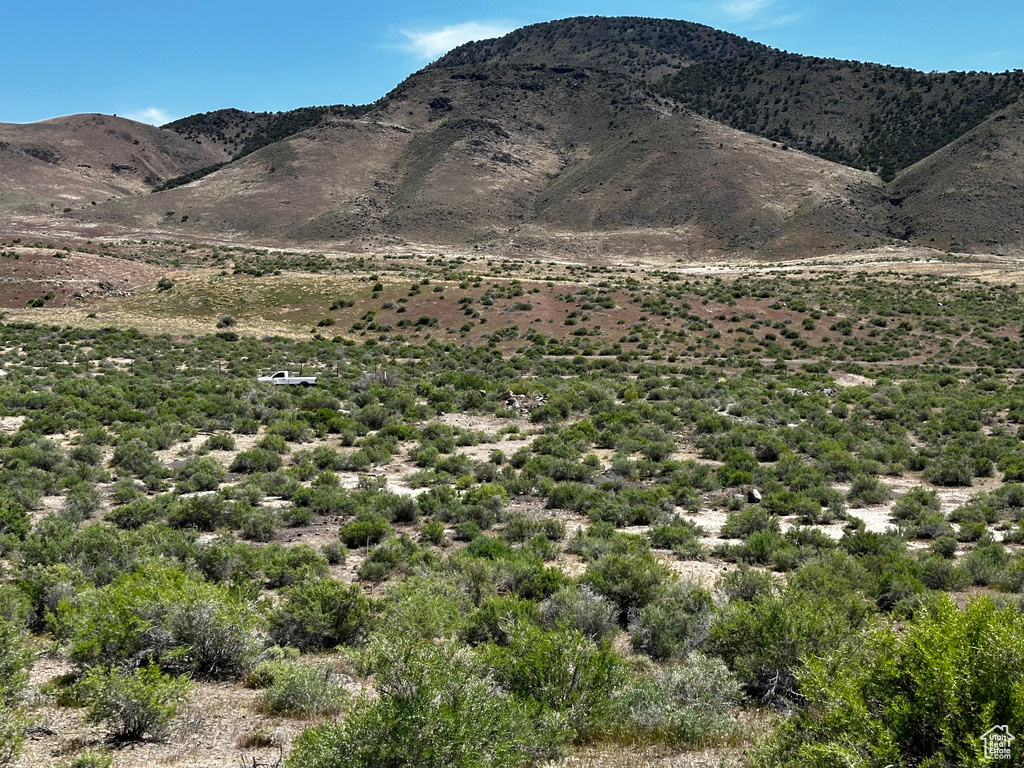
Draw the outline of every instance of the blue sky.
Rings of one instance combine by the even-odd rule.
[[[937,1],[913,0],[711,0],[699,1],[637,0],[560,0],[505,2],[450,0],[442,4],[393,0],[293,0],[287,3],[256,0],[132,0],[4,0],[2,17],[7,32],[0,46],[0,122],[27,122],[78,112],[112,113],[157,124],[194,113],[229,107],[258,111],[280,111],[302,106],[373,102],[414,71],[462,41],[495,36],[527,24],[578,15],[632,15],[682,19],[703,23],[796,53],[872,61],[926,70],[1002,70],[1024,68],[1024,5],[1018,0]]]

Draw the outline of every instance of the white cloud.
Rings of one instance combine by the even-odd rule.
[[[446,26],[440,29],[423,31],[400,31],[408,39],[403,48],[420,59],[426,61],[432,60],[466,42],[503,36],[515,28],[509,25],[495,22],[480,22],[472,21],[459,24]]]
[[[731,20],[739,22],[755,22],[759,28],[781,26],[795,22],[800,19],[800,14],[783,14],[776,10],[774,16],[766,12],[776,6],[776,0],[723,0],[720,4],[720,8]]]
[[[164,110],[156,107],[150,107],[144,109],[132,111],[121,116],[135,121],[155,125],[162,125],[172,121],[174,117]]]
[[[726,0],[722,5],[722,9],[726,14],[735,19],[742,20],[746,20],[752,18],[771,5],[772,0]]]

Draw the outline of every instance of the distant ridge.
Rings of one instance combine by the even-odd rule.
[[[412,243],[513,254],[572,252],[583,254],[653,252],[690,259],[733,253],[773,258],[804,256],[885,245],[917,244],[963,250],[1024,251],[1024,160],[1022,156],[1024,73],[932,73],[789,54],[706,26],[673,20],[587,17],[530,25],[500,38],[462,45],[410,77],[373,105],[310,107],[276,114],[223,109],[137,130],[153,153],[149,166],[103,131],[87,133],[108,155],[103,173],[85,171],[59,153],[76,122],[0,128],[0,174],[21,181],[0,194],[0,209],[24,215],[51,214],[68,226],[181,238],[224,238],[272,243],[341,244],[358,250]],[[133,176],[125,169],[146,166],[150,172]],[[99,117],[80,116],[83,127]]]
[[[584,17],[528,26],[495,40],[470,43],[460,46],[430,66],[500,65],[586,66],[614,71],[649,83],[656,91],[697,112],[741,130],[785,143],[834,161],[878,173],[885,180],[967,132],[993,114],[1019,99],[1024,90],[1024,73],[927,73],[875,64],[803,56],[779,50],[699,24],[664,19]]]

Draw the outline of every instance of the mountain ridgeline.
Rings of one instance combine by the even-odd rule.
[[[673,20],[592,17],[524,27],[500,39],[462,45],[430,66],[440,67],[505,65],[584,66],[617,72],[647,82],[652,89],[691,110],[743,131],[762,136],[852,167],[876,172],[888,182],[901,170],[928,156],[1019,99],[1024,89],[1024,71],[997,74],[972,72],[930,73],[882,65],[791,54],[701,25]]]
[[[997,252],[1024,250],[1022,111],[1023,73],[925,73],[882,65],[799,56],[698,24],[672,20],[588,17],[531,25],[499,38],[462,45],[410,77],[373,105],[309,107],[280,114],[223,109],[164,125],[168,159],[150,162],[144,186],[156,195],[125,188],[120,175],[77,164],[50,132],[8,131],[12,143],[0,147],[0,166],[8,155],[47,183],[24,185],[4,210],[53,211],[67,223],[172,237],[244,239],[268,243],[342,244],[357,249],[418,244],[516,254],[555,252],[592,256],[638,253],[697,258],[731,252],[778,259],[900,243]],[[90,173],[88,190],[70,198],[59,191],[60,173]],[[104,157],[104,168],[117,169],[138,161]],[[82,204],[85,193],[100,203]]]

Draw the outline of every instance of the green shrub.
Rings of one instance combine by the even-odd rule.
[[[540,524],[528,518],[523,513],[515,513],[507,519],[503,535],[508,540],[514,542],[523,542],[537,534],[540,530]]]
[[[290,424],[294,422],[277,422],[274,426],[275,431],[270,431],[262,438],[258,441],[254,450],[259,450],[281,455],[289,453],[291,449],[288,443],[290,439],[276,429],[283,424]],[[290,432],[290,428],[286,428],[284,432]]]
[[[334,449],[326,445],[321,445],[314,449],[312,458],[315,465],[322,470],[338,470],[342,468],[343,464],[343,457]]]
[[[783,724],[754,761],[757,766],[796,765],[832,766],[847,765],[934,765],[981,766],[991,764],[982,758],[980,737],[995,725],[1007,725],[1011,734],[1024,733],[1024,694],[1019,683],[1024,677],[1024,615],[1014,609],[998,609],[987,599],[976,600],[963,610],[945,596],[931,602],[900,628],[883,625],[824,655],[807,657],[800,688],[809,703]],[[1007,764],[1019,764],[1021,750],[1013,744],[1013,757]]]
[[[777,518],[762,506],[754,505],[728,514],[726,521],[721,530],[720,537],[725,538],[736,538],[745,539],[755,532],[763,531],[780,532],[780,526]]]
[[[423,549],[406,534],[402,534],[379,544],[368,552],[366,558],[359,567],[359,581],[370,582],[386,582],[397,569],[407,573],[417,566],[423,566],[435,559],[432,551]]]
[[[1019,593],[1024,593],[1024,556],[1017,554],[1010,561],[1003,570],[1003,573],[999,581],[1000,585],[1012,592]]]
[[[98,667],[90,671],[80,684],[86,702],[86,719],[90,722],[106,722],[112,737],[119,740],[133,741],[142,739],[147,733],[154,739],[163,739],[168,735],[170,722],[192,688],[188,678],[167,675],[154,665],[147,665],[129,672]]]
[[[666,667],[631,681],[614,699],[613,733],[621,740],[644,744],[654,741],[693,748],[710,746],[730,741],[740,731],[734,708],[741,698],[741,687],[736,677],[721,660],[694,651],[684,663]]]
[[[227,524],[230,510],[223,497],[215,492],[207,492],[183,498],[173,505],[167,515],[167,523],[174,528],[191,528],[201,531],[212,531]]]
[[[144,497],[139,493],[138,497],[113,509],[105,515],[105,519],[112,523],[119,528],[127,530],[135,530],[147,524],[160,520],[168,511],[165,505],[160,499],[151,499]]]
[[[305,421],[291,417],[275,421],[268,429],[266,436],[258,443],[258,447],[274,451],[278,453],[286,453],[290,450],[286,443],[291,442],[306,442],[311,439],[311,434]]]
[[[932,552],[945,558],[950,559],[955,556],[957,548],[957,541],[952,535],[944,535],[934,539],[931,546]]]
[[[749,602],[766,595],[770,595],[776,586],[776,581],[768,574],[744,564],[737,569],[726,572],[719,577],[716,583],[716,589],[720,590],[730,601],[744,601]]]
[[[1009,556],[1005,548],[1001,543],[988,541],[988,543],[979,543],[963,560],[962,567],[975,585],[986,586],[999,580],[1005,567],[1009,561]]]
[[[327,561],[329,565],[337,565],[344,564],[347,558],[347,549],[338,542],[329,542],[321,546],[321,553]]]
[[[564,629],[546,630],[535,624],[520,623],[513,626],[505,646],[491,645],[483,649],[486,663],[505,690],[540,707],[540,714],[551,712],[561,714],[564,723],[574,731],[577,738],[585,737],[608,724],[611,713],[611,696],[626,678],[625,662],[606,644],[597,645],[577,631]]]
[[[336,714],[342,710],[347,698],[345,678],[328,665],[316,665],[296,663],[275,662],[271,673],[272,681],[256,702],[256,707],[259,711],[272,715],[294,717],[314,717]]]
[[[356,549],[379,543],[393,532],[393,528],[383,516],[375,512],[361,513],[354,519],[342,525],[339,530],[339,536],[342,543],[350,549]]]
[[[125,441],[121,441],[116,445],[111,462],[114,466],[140,478],[150,475],[160,476],[164,471],[150,446],[138,437]]]
[[[234,437],[229,433],[224,432],[212,435],[205,440],[200,448],[207,451],[214,450],[230,451],[235,449],[236,445]]]
[[[73,603],[78,593],[89,583],[87,577],[77,568],[61,563],[51,565],[40,565],[23,568],[16,583],[21,593],[25,595],[29,604],[28,624],[33,631],[51,631],[59,638],[66,639],[59,626],[58,609],[61,602]]]
[[[89,482],[82,481],[69,488],[62,509],[62,513],[84,520],[92,517],[95,512],[99,509],[101,498],[99,491]]]
[[[783,591],[761,594],[750,601],[734,601],[725,606],[712,625],[708,645],[710,651],[722,657],[751,695],[762,701],[799,701],[798,678],[803,659],[833,648],[849,636],[863,619],[863,614],[851,616],[845,599],[835,600],[799,589],[788,589]]]
[[[918,520],[916,525],[908,528],[901,526],[902,531],[916,539],[925,539],[952,538],[953,530],[949,525],[944,515],[939,512],[926,514]]]
[[[21,702],[22,695],[28,680],[28,669],[31,655],[25,644],[28,634],[23,625],[14,617],[0,615],[0,707],[12,708]]]
[[[113,761],[113,755],[107,752],[97,751],[89,749],[57,764],[57,768],[110,768]]]
[[[707,639],[711,623],[714,606],[710,592],[697,584],[686,582],[676,582],[663,588],[654,600],[634,613],[630,618],[629,629],[634,650],[657,660],[663,660],[678,655],[684,655],[702,646]]]
[[[25,644],[28,635],[23,626],[15,617],[0,614],[0,766],[9,763],[20,750],[29,721],[26,711],[22,705],[23,693],[28,681],[28,671],[31,655]]]
[[[0,495],[0,556],[12,549],[28,535],[31,529],[31,521],[27,510],[18,502],[6,495]]]
[[[928,589],[948,591],[962,589],[970,584],[970,577],[961,569],[955,566],[945,555],[933,555],[922,559],[922,568],[921,581]]]
[[[327,578],[308,578],[285,590],[280,605],[270,616],[270,630],[272,638],[280,645],[296,647],[303,651],[331,649],[340,645],[352,645],[362,640],[368,631],[372,615],[371,604],[359,586]]]
[[[199,677],[219,679],[237,676],[246,668],[261,646],[260,637],[255,633],[257,618],[255,611],[235,593],[226,588],[208,583],[165,565],[118,577],[110,585],[82,595],[82,605],[72,615],[70,658],[83,666],[154,663],[171,672],[189,672]]]
[[[521,598],[517,595],[490,595],[484,599],[479,608],[469,615],[461,635],[464,640],[473,645],[488,643],[499,645],[507,645],[516,626],[520,624],[537,624],[540,620],[540,613],[535,602]]]
[[[192,458],[174,472],[177,480],[176,491],[181,494],[205,491],[216,491],[225,475],[225,471],[219,462],[209,457]]]
[[[275,510],[267,508],[257,508],[250,510],[243,514],[240,526],[241,537],[251,541],[268,542],[275,538],[280,520]]]
[[[418,506],[414,498],[408,496],[396,494],[382,494],[382,497],[387,500],[385,505],[380,505],[385,507],[385,516],[394,522],[400,524],[410,524],[418,522],[420,515]]]
[[[619,620],[621,625],[627,621],[631,611],[641,609],[653,600],[661,586],[675,579],[675,573],[648,551],[626,553],[610,552],[603,555],[590,565],[580,580],[581,584],[590,586],[594,591],[609,599],[619,610]]]
[[[938,512],[940,508],[940,501],[936,491],[917,486],[909,490],[894,503],[892,509],[892,515],[895,520],[915,523],[930,513]]]
[[[822,505],[805,494],[792,491],[778,491],[767,495],[760,503],[769,513],[780,516],[796,516],[803,519],[817,521],[822,515]]]
[[[89,466],[96,467],[100,466],[103,461],[103,452],[99,445],[92,443],[84,443],[78,445],[71,449],[69,455],[73,460]]]
[[[305,544],[286,546],[274,543],[258,549],[259,565],[265,578],[265,585],[271,589],[288,586],[308,578],[326,576],[329,572],[329,566],[325,557],[310,546]]]
[[[25,709],[20,706],[9,706],[0,702],[0,765],[7,765],[13,761],[20,751],[25,739],[25,733],[31,722]]]
[[[440,546],[444,543],[445,537],[445,525],[439,520],[429,520],[422,525],[420,529],[420,540],[427,543]]]
[[[928,465],[924,473],[925,479],[935,485],[950,487],[971,487],[974,473],[970,458],[964,454],[954,453],[947,453],[946,455]]]
[[[238,453],[233,460],[229,468],[231,472],[250,474],[259,472],[266,473],[273,472],[281,468],[283,461],[278,453],[262,448],[254,448],[250,450]]]
[[[979,540],[984,536],[987,531],[987,527],[984,522],[964,522],[960,524],[957,539],[962,542],[974,542]]]
[[[891,493],[887,487],[876,478],[869,475],[861,474],[853,478],[850,491],[847,495],[847,502],[867,506],[883,504],[889,499]]]
[[[376,672],[377,699],[360,699],[344,721],[310,729],[301,734],[286,762],[287,768],[379,768],[383,766],[416,766],[420,768],[514,768],[532,763],[540,756],[554,753],[562,733],[539,730],[531,718],[527,704],[500,689],[466,647],[451,643],[407,643],[389,643],[377,651],[372,671]]]
[[[619,611],[617,607],[607,599],[586,586],[564,588],[548,597],[540,606],[541,623],[548,629],[563,628],[577,630],[590,640],[597,642],[609,639],[619,631],[617,619]]]
[[[375,636],[382,637],[405,637],[411,640],[430,640],[458,635],[465,625],[465,618],[487,594],[494,594],[493,575],[487,568],[475,569],[467,576],[455,572],[425,576],[412,576],[403,580],[391,582],[381,605],[381,613]]]
[[[477,538],[481,533],[481,527],[474,521],[470,520],[466,520],[455,524],[454,529],[454,538],[458,541],[471,541]]]
[[[698,537],[707,535],[705,530],[691,521],[682,518],[676,517],[667,525],[653,527],[649,533],[652,547],[658,549],[675,549],[692,545]]]

